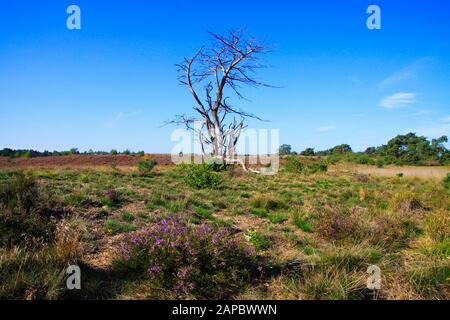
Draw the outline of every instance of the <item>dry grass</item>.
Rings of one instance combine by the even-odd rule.
[[[80,263],[88,275],[80,298],[116,298],[141,299],[149,296],[141,292],[153,288],[147,279],[130,279],[126,276],[116,274],[112,262],[117,254],[116,242],[123,237],[124,228],[118,228],[113,235],[107,225],[130,226],[139,229],[152,225],[155,221],[176,214],[192,224],[208,223],[214,226],[229,227],[239,241],[245,241],[256,249],[262,272],[248,281],[233,298],[242,299],[449,299],[449,238],[450,230],[448,193],[434,175],[423,174],[422,168],[390,168],[390,174],[370,172],[363,166],[332,167],[331,172],[307,176],[282,172],[275,176],[262,176],[222,172],[223,185],[215,189],[193,189],[184,184],[183,171],[166,166],[158,169],[149,177],[141,177],[135,174],[133,168],[48,169],[30,170],[44,190],[51,190],[61,205],[70,207],[70,214],[58,222],[55,240],[41,247],[1,248],[0,261],[1,298],[66,298],[63,288],[64,278],[61,272],[68,263]],[[382,269],[382,288],[379,293],[366,290],[367,266],[375,264]],[[112,206],[102,203],[106,192],[113,186],[122,201]],[[449,168],[428,168],[434,172],[447,172]],[[403,178],[395,175],[400,171],[404,173]],[[8,176],[0,174],[0,178],[8,180]]]

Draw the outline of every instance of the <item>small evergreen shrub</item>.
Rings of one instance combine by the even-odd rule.
[[[218,188],[221,184],[222,180],[220,175],[214,171],[214,169],[211,165],[205,164],[198,165],[190,165],[185,167],[186,175],[184,179],[187,185],[193,188],[199,189]]]
[[[180,297],[205,297],[219,299],[230,297],[234,292],[248,281],[255,258],[254,250],[237,241],[228,229],[222,228],[214,228],[207,224],[196,225],[188,224],[178,218],[171,217],[167,219],[162,219],[151,226],[133,234],[127,234],[118,245],[120,257],[115,263],[116,270],[134,274],[147,280],[158,289],[159,293],[161,289]]]
[[[147,176],[151,175],[152,172],[157,163],[156,161],[151,159],[146,159],[148,160],[142,160],[138,161],[137,166],[137,168],[139,175],[143,176]]]

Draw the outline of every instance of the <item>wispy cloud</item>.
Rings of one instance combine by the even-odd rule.
[[[328,125],[326,126],[322,126],[316,129],[320,132],[327,132],[336,130],[336,127],[332,125]]]
[[[445,117],[444,117],[440,119],[441,122],[446,123],[450,123],[450,115]]]
[[[419,110],[413,114],[411,115],[414,116],[420,116],[429,115],[433,113],[433,111],[428,109],[423,109]]]
[[[400,70],[390,75],[377,84],[378,89],[384,89],[397,84],[401,83],[405,81],[416,79],[419,75],[420,71],[424,69],[429,63],[433,59],[430,57],[424,57],[414,61],[414,62]]]
[[[113,116],[112,119],[104,123],[105,126],[109,128],[115,128],[119,126],[125,118],[128,118],[139,114],[141,112],[139,111],[133,111],[128,113],[120,111]]]
[[[400,92],[387,97],[386,97],[380,101],[380,106],[384,108],[391,109],[402,107],[416,103],[416,96],[418,96],[414,93],[408,93]]]

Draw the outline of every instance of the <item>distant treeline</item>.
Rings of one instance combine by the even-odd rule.
[[[335,163],[340,161],[344,161],[361,164],[367,164],[381,166],[390,164],[403,165],[446,165],[450,164],[450,152],[444,145],[449,141],[445,135],[437,139],[428,140],[426,137],[418,136],[414,133],[409,133],[405,135],[398,135],[383,145],[376,147],[369,147],[363,152],[353,152],[352,148],[346,144],[339,145],[327,150],[315,152],[313,148],[308,148],[298,154],[305,156],[326,156],[329,163]],[[280,155],[297,154],[296,152],[292,152],[290,145],[282,145],[280,148]]]
[[[104,151],[95,151],[91,150],[83,152],[81,152],[77,149],[73,148],[67,151],[43,151],[43,152],[27,149],[20,150],[16,150],[8,148],[4,148],[6,149],[0,150],[0,156],[7,157],[16,158],[20,158],[20,157],[24,158],[41,157],[56,156],[79,155],[83,154],[84,155],[116,155],[120,154],[129,155],[144,155],[145,153],[144,151],[134,152],[127,150],[120,152],[114,149],[108,152]]]

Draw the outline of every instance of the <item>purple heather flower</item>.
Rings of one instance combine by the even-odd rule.
[[[160,265],[158,265],[156,264],[152,266],[146,271],[150,274],[149,275],[153,277],[156,274],[162,271],[162,269]]]
[[[184,267],[180,269],[177,274],[180,279],[185,279],[189,274],[189,268],[185,267]]]
[[[193,291],[195,288],[195,284],[193,283],[189,283],[188,285],[188,289],[191,291]]]

